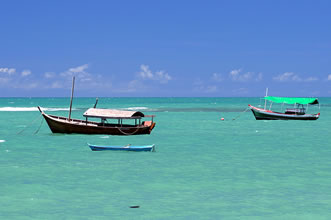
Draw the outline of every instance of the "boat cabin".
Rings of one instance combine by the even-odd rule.
[[[289,114],[304,115],[306,113],[306,109],[304,108],[302,104],[297,104],[299,105],[295,108],[287,108],[285,112],[285,114]]]
[[[111,109],[89,108],[83,115],[86,119],[86,123],[88,120],[88,118],[99,118],[101,119],[100,124],[103,126],[110,126],[115,124],[120,127],[122,127],[126,125],[128,125],[123,123],[123,119],[125,120],[127,119],[134,120],[134,125],[137,126],[148,126],[152,124],[153,124],[153,118],[156,116],[152,115],[144,115],[142,112],[138,111],[130,111]],[[143,121],[141,120],[145,117],[150,117],[152,121]],[[116,120],[116,123],[111,123],[107,121],[110,119]]]

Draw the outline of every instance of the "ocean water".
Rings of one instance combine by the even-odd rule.
[[[100,98],[98,107],[103,108],[136,109],[148,114],[155,114],[156,127],[150,135],[133,136],[79,135],[52,134],[36,107],[41,105],[49,114],[68,115],[69,98],[0,98],[0,219],[301,219],[331,219],[331,140],[330,136],[331,118],[331,98],[320,98],[321,107],[309,108],[309,111],[322,113],[318,121],[256,121],[251,111],[244,112],[247,108],[247,104],[264,105],[260,98]],[[156,144],[156,152],[92,152],[86,143],[105,145],[139,145]],[[94,105],[95,100],[91,98],[74,98],[72,118],[81,118],[84,111]]]

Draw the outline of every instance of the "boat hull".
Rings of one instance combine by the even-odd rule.
[[[69,119],[64,117],[60,117],[46,114],[47,113],[42,112],[42,114],[52,132],[54,133],[77,134],[94,134],[117,135],[137,135],[150,134],[156,123],[152,123],[149,125],[124,125],[104,124],[88,121],[79,120],[75,119]]]
[[[319,118],[320,114],[321,113],[315,114],[300,114],[302,115],[296,114],[288,114],[276,112],[259,108],[249,105],[250,108],[254,115],[257,121],[258,120],[316,120]]]
[[[139,146],[129,146],[131,145],[125,146],[100,146],[88,144],[92,151],[103,151],[107,150],[118,151],[153,151],[154,153],[155,149],[155,145]]]

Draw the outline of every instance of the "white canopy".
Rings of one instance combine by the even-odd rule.
[[[89,117],[106,118],[121,119],[139,118],[144,117],[144,114],[142,112],[136,111],[127,111],[112,109],[103,109],[93,108],[89,108],[82,116]]]

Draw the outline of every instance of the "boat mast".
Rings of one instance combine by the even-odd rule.
[[[98,102],[98,98],[96,98],[96,102],[93,108],[96,108]]]
[[[69,116],[69,122],[71,118],[72,104],[74,91],[75,77],[76,76],[73,76],[72,86],[72,90],[70,103]]]
[[[269,96],[268,95],[268,88],[266,88],[266,93],[265,97]],[[265,98],[265,102],[264,109],[266,109],[266,104],[267,100]]]

